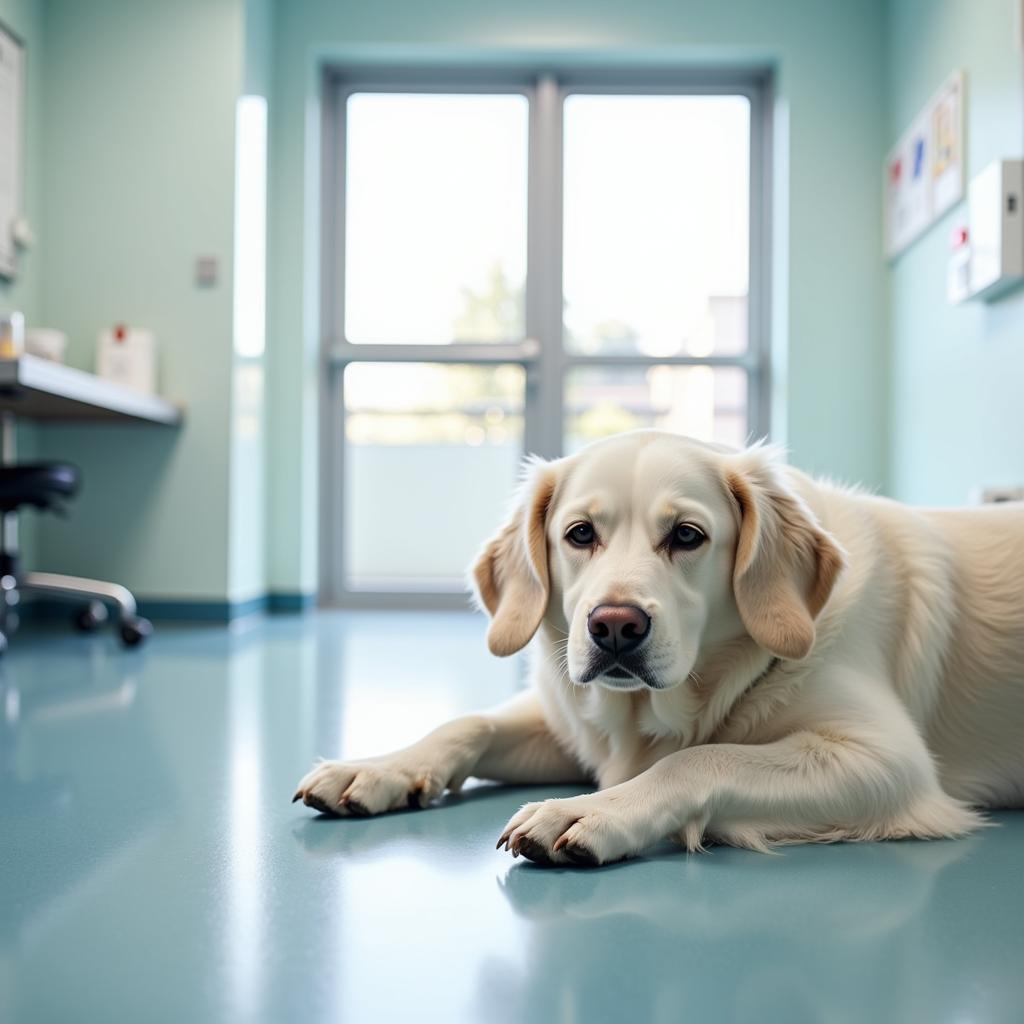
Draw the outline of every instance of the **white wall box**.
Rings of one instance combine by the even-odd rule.
[[[991,301],[1024,281],[1024,160],[999,160],[989,165],[970,182],[968,190],[968,211],[967,242],[969,254],[960,274],[961,287],[955,289],[951,275],[950,300],[955,302],[978,298]]]

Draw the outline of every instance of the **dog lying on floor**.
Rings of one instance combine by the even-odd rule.
[[[1024,805],[1024,505],[925,511],[823,483],[782,464],[768,446],[737,451],[651,430],[618,435],[556,462],[532,461],[512,520],[485,546],[473,570],[478,600],[492,617],[487,644],[499,657],[516,653],[535,638],[531,690],[501,708],[452,720],[406,750],[364,761],[320,763],[302,780],[295,798],[332,815],[363,815],[426,804],[471,776],[511,783],[597,782],[597,793],[526,804],[507,824],[498,845],[540,863],[601,865],[634,855],[667,836],[693,851],[712,841],[763,851],[779,843],[960,836],[983,823],[975,808]]]

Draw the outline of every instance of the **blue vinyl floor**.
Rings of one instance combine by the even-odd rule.
[[[367,820],[327,820],[288,800],[315,755],[383,753],[455,714],[494,703],[521,686],[521,664],[488,657],[480,618],[455,613],[322,613],[253,621],[235,629],[163,627],[144,651],[122,653],[109,637],[83,637],[53,629],[18,635],[0,670],[0,1022],[373,1022],[644,1022],[713,1021],[971,1024],[1024,1021],[1024,812],[995,815],[998,826],[961,841],[794,848],[777,857],[724,849],[690,857],[667,845],[645,859],[598,870],[537,868],[493,849],[502,825],[521,802],[571,790],[476,788],[436,809]]]

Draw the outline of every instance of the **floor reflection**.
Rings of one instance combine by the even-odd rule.
[[[516,863],[499,882],[501,892],[518,916],[530,923],[528,968],[517,977],[502,962],[482,965],[477,1006],[501,1007],[495,1020],[559,1019],[567,1024],[595,1019],[610,1002],[627,1005],[638,1021],[676,1021],[680,1014],[713,1013],[723,1019],[797,1021],[894,1019],[938,1021],[966,1019],[957,1012],[958,994],[975,991],[991,971],[984,958],[966,957],[957,937],[965,925],[959,893],[966,866],[979,894],[985,841],[978,837],[960,841],[791,849],[776,857],[723,849],[692,857],[671,849],[638,863],[627,863],[598,871],[542,868]],[[984,902],[971,904],[970,924],[984,931]]]
[[[265,840],[260,807],[264,799],[263,754],[263,661],[257,648],[250,648],[235,655],[228,664],[228,713],[225,776],[226,780],[227,856],[223,865],[224,889],[227,894],[223,960],[229,966],[230,1003],[243,1018],[252,1019],[262,1001],[260,965],[265,956],[265,910],[263,905],[266,882]]]
[[[123,830],[101,826],[102,801],[108,794],[93,784],[95,777],[112,767],[111,755],[124,735],[140,733],[145,742],[146,724],[136,705],[140,658],[120,659],[114,669],[101,650],[88,650],[86,658],[56,643],[45,655],[0,661],[0,820],[6,823],[1,835],[0,886],[0,945],[16,944],[33,925],[53,916],[62,900],[103,860],[138,833],[138,823]],[[89,860],[76,860],[40,885],[47,866],[59,861],[69,842],[90,850]],[[142,772],[142,783],[159,788],[159,765],[150,765],[151,772]],[[81,771],[83,759],[92,775]],[[141,818],[153,815],[142,808]]]

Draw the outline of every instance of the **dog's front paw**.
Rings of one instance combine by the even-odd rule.
[[[509,821],[497,845],[539,864],[597,866],[613,862],[639,853],[643,845],[628,821],[628,816],[614,798],[604,792],[565,799],[555,799],[527,804]]]
[[[444,790],[444,784],[430,771],[415,771],[397,760],[383,759],[373,761],[351,762],[321,761],[300,782],[293,799],[324,813],[342,816],[367,816],[410,807],[424,807]]]

